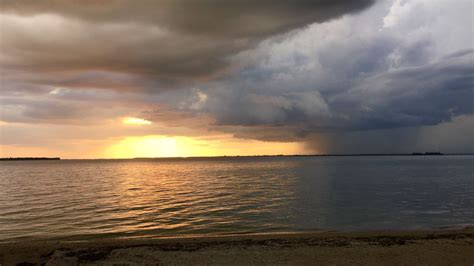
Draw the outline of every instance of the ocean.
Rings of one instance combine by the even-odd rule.
[[[0,242],[47,240],[91,240],[107,238],[132,238],[286,232],[297,232],[317,230],[335,230],[348,231],[371,230],[427,229],[474,224],[474,155],[446,155],[442,156],[352,156],[324,157],[243,157],[176,159],[19,161],[0,162]]]

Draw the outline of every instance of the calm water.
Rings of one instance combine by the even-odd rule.
[[[49,238],[74,240],[113,237],[135,237],[292,231],[316,229],[358,230],[430,228],[474,223],[474,156],[395,156],[391,157],[294,157],[187,160],[176,161],[154,160],[110,160],[30,161],[0,162],[0,241]]]

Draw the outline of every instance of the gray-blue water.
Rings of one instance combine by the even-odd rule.
[[[358,230],[431,228],[474,224],[474,156],[383,156],[379,157],[296,157],[240,158],[187,160],[82,160],[0,162],[0,241],[44,239],[80,240],[100,238],[144,237],[294,231],[319,229]]]

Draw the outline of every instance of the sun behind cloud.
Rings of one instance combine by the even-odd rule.
[[[146,157],[172,157],[195,156],[213,156],[215,151],[207,148],[202,142],[186,137],[156,136],[142,136],[140,137],[127,137],[109,147],[106,152],[106,157],[111,158],[123,158]]]
[[[126,117],[122,119],[122,123],[128,125],[151,125],[152,123],[153,122],[144,119],[132,117]]]
[[[282,154],[290,155],[293,154],[303,154],[307,153],[304,147],[301,143],[293,142],[284,143],[280,142],[266,142],[254,140],[242,140],[236,139],[231,136],[221,136],[210,139],[206,139],[182,136],[171,136],[150,135],[146,136],[129,136],[117,141],[106,148],[102,156],[106,158],[125,158],[148,157],[182,157],[205,156],[216,156],[257,155]]]

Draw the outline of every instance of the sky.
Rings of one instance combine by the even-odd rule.
[[[474,147],[474,2],[470,0],[255,0],[86,0],[82,1],[60,0],[0,0],[0,157],[43,156],[59,156],[63,158],[107,158],[287,154],[368,153],[404,153],[434,151],[449,153],[474,153]]]

